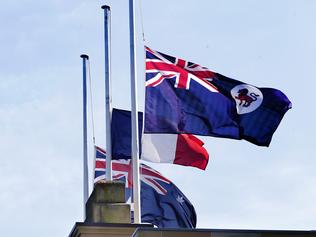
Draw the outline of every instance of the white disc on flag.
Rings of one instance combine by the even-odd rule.
[[[249,113],[257,109],[261,104],[263,100],[263,95],[261,91],[257,88],[253,86],[246,84],[241,84],[236,86],[231,90],[231,94],[232,98],[236,101],[236,106],[237,112],[238,114],[242,114]]]

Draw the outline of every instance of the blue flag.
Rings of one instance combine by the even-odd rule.
[[[140,168],[144,170],[144,174],[148,173],[146,179],[150,179],[146,182],[142,181],[141,184],[141,216],[142,222],[151,223],[161,228],[165,227],[172,228],[196,228],[196,213],[194,207],[184,194],[178,189],[176,185],[169,180],[164,177],[159,173],[146,165],[142,164]],[[152,179],[156,182],[151,182]]]
[[[238,122],[240,130],[240,137],[248,141],[261,146],[269,146],[273,135],[281,121],[284,115],[291,107],[291,103],[284,93],[276,89],[270,88],[259,88],[224,76],[217,73],[216,72],[213,78],[208,80],[215,85],[221,93],[227,96],[235,104],[238,117]]]
[[[112,155],[113,159],[131,159],[131,130],[132,132],[131,123],[131,112],[126,110],[120,110],[114,108],[112,112],[111,132],[112,142]],[[143,116],[143,112],[138,112],[138,125],[139,123],[138,129],[139,141],[141,141],[142,132]],[[139,154],[143,153],[142,152],[142,147],[140,142],[139,145]]]
[[[196,213],[194,208],[190,201],[186,197],[171,181],[163,176],[157,171],[141,163],[140,168],[141,192],[141,219],[143,223],[151,223],[159,227],[182,228],[196,228]],[[130,160],[112,160],[113,179],[122,181],[126,183],[126,200],[130,200],[131,196],[132,181],[131,176],[132,168]],[[94,178],[95,183],[101,180],[105,179],[105,172],[106,164],[105,151],[96,146],[95,180]]]
[[[244,139],[257,145],[264,146],[269,146],[273,135],[285,113],[291,107],[291,103],[288,99],[281,91],[270,88],[258,88],[233,79],[228,78],[199,65],[152,50],[146,46],[146,91],[145,114],[145,133],[190,133],[198,135],[212,136],[239,139]]]

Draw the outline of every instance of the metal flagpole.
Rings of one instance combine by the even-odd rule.
[[[111,159],[112,161],[111,130],[111,119],[112,107],[111,84],[110,51],[110,27],[111,23],[110,12],[110,7],[106,5],[105,5],[101,7],[104,11],[104,33],[105,55],[105,101],[106,107],[105,105],[106,111],[105,110],[106,126],[106,180],[112,180],[112,166]]]
[[[83,62],[83,198],[84,204],[83,202],[84,210],[84,217],[86,216],[85,209],[85,205],[88,199],[89,192],[88,181],[88,161],[87,140],[87,93],[86,84],[87,72],[86,68],[87,64],[87,60],[89,60],[89,56],[84,54],[83,53],[80,57],[82,58]]]
[[[136,44],[135,46],[136,39],[134,30],[135,28],[135,15],[134,0],[129,0],[129,19],[130,41],[130,61],[131,83],[131,103],[132,107],[131,111],[132,119],[132,153],[133,175],[133,189],[134,211],[134,223],[141,223],[140,195],[140,190],[139,169],[139,157],[138,124],[138,114],[137,107],[138,109],[137,98],[137,79],[136,56]]]

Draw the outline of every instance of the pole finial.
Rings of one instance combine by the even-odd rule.
[[[80,57],[82,58],[89,59],[89,56],[85,54],[81,54]]]
[[[106,9],[110,10],[110,6],[106,5],[101,6],[102,9]]]

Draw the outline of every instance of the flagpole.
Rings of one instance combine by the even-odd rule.
[[[104,28],[105,62],[105,101],[106,107],[105,105],[106,131],[106,180],[112,181],[112,157],[111,134],[111,120],[112,106],[111,81],[110,47],[110,37],[111,33],[110,29],[111,25],[111,20],[110,7],[106,5],[105,5],[101,7],[104,11]]]
[[[87,91],[86,87],[87,71],[87,61],[89,60],[89,56],[84,54],[83,53],[80,57],[82,58],[83,66],[83,202],[84,214],[84,218],[86,217],[85,208],[86,203],[88,199],[89,192],[88,181],[88,161],[87,140]]]
[[[131,84],[131,105],[132,125],[132,156],[133,178],[133,189],[134,211],[134,223],[141,223],[140,195],[140,190],[139,169],[139,151],[138,128],[138,119],[137,88],[137,78],[136,55],[136,46],[135,41],[136,43],[135,30],[134,32],[135,26],[135,13],[134,0],[129,0],[129,20],[130,42],[130,62]]]

